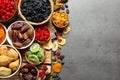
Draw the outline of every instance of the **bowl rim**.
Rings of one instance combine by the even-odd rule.
[[[0,76],[0,78],[8,78],[14,76],[19,70],[22,64],[22,58],[20,52],[14,47],[10,45],[0,45],[1,46],[5,46],[9,47],[13,49],[18,53],[19,57],[19,66],[15,72],[7,76]]]
[[[34,29],[34,27],[32,25],[25,21],[20,20],[18,21],[13,22],[8,28],[7,31],[7,40],[9,44],[15,47],[12,43],[11,39],[10,39],[8,31],[10,30],[12,25],[19,22],[22,22],[28,25],[29,25],[30,28]],[[32,41],[26,46],[24,46],[20,48],[16,47],[18,49],[23,49],[27,48],[34,42],[35,38],[35,29],[34,31],[34,35]]]
[[[52,0],[48,0],[50,1],[51,8],[51,12],[47,18],[47,19],[41,22],[36,23],[38,22],[33,22],[26,19],[22,13],[21,10],[20,6],[21,8],[21,4],[22,0],[20,0],[18,4],[18,13],[23,20],[28,22],[29,23],[33,25],[41,25],[49,21],[52,16],[52,14],[54,11],[54,4]]]
[[[54,25],[58,28],[62,29],[63,28],[67,27],[68,26],[70,22],[69,21],[69,16],[65,11],[61,10],[59,11],[53,12],[51,20],[53,24]],[[65,12],[63,13],[67,14],[68,18],[68,23],[65,25],[61,27],[59,27],[54,23],[53,19],[53,15],[58,12]]]
[[[3,28],[5,33],[5,37],[3,41],[0,43],[0,45],[3,45],[6,41],[7,34],[7,30],[5,26],[5,24],[4,26],[1,22],[0,24]]]

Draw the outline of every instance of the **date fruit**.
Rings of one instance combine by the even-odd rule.
[[[8,33],[10,38],[12,42],[15,47],[20,48],[28,45],[32,40],[35,34],[34,33],[34,29],[31,28],[27,23],[21,22],[17,22],[12,25],[10,30],[8,30]]]

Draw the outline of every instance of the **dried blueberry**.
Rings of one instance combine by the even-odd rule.
[[[69,14],[69,9],[66,9],[66,13]]]

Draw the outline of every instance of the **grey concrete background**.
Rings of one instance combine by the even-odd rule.
[[[67,43],[62,50],[62,53],[65,54],[65,64],[63,67],[61,75],[62,75],[62,80],[120,80],[120,0],[69,0],[69,3],[68,3],[70,11],[70,17],[71,21],[70,23],[71,31],[67,36]]]

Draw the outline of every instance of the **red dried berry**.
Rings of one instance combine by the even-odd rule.
[[[45,77],[46,73],[45,71],[40,71],[39,73],[39,77],[43,79]]]
[[[59,51],[57,51],[56,54],[58,56],[62,53]]]

